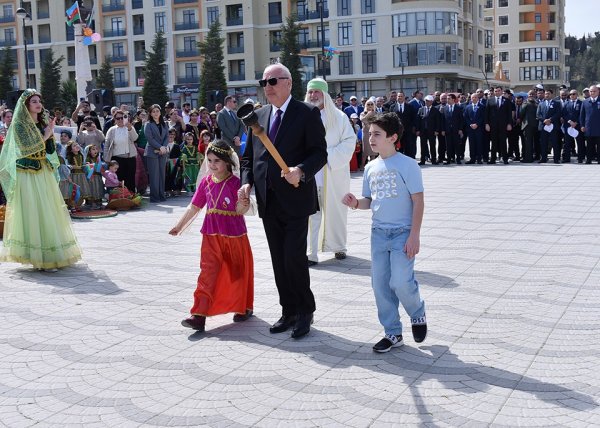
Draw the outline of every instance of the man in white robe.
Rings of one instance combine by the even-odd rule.
[[[346,258],[347,228],[347,207],[341,202],[344,195],[349,192],[350,184],[350,169],[349,164],[355,150],[357,138],[350,121],[345,113],[337,109],[328,92],[328,86],[326,81],[320,78],[315,78],[308,83],[305,101],[318,107],[321,112],[321,116],[326,132],[328,160],[326,165],[315,177],[318,192],[320,211],[309,217],[309,267],[318,263],[317,251],[335,253],[335,258],[340,260]]]

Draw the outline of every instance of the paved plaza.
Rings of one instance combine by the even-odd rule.
[[[83,262],[55,273],[43,273],[14,264],[0,264],[0,425],[12,427],[256,426],[260,427],[515,426],[600,426],[600,165],[519,165],[423,167],[426,209],[416,272],[427,307],[429,336],[419,347],[407,328],[404,335],[405,345],[386,354],[375,354],[370,347],[382,337],[370,284],[370,211],[349,211],[349,258],[340,262],[327,253],[310,273],[318,307],[311,335],[297,342],[286,333],[271,335],[267,327],[281,315],[265,237],[259,217],[246,217],[255,261],[255,317],[244,323],[233,324],[231,314],[208,319],[206,333],[195,333],[179,325],[189,310],[199,266],[200,220],[181,238],[167,235],[190,199],[182,197],[110,218],[74,223],[84,252]],[[353,173],[352,190],[360,194],[362,175]]]

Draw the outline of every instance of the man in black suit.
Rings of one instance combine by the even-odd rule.
[[[457,102],[457,98],[455,94],[451,93],[447,95],[447,104],[439,109],[443,116],[443,133],[445,137],[447,156],[444,164],[450,164],[456,162],[456,164],[461,164],[459,150],[460,152],[460,145],[463,135],[464,122],[463,115],[463,109]]]
[[[486,104],[485,115],[485,130],[490,133],[491,139],[491,157],[487,164],[495,164],[498,152],[503,160],[504,164],[508,164],[508,155],[507,138],[508,134],[512,129],[512,114],[513,110],[511,101],[504,97],[502,87],[498,86],[494,92],[495,96],[489,98]]]
[[[324,128],[319,109],[309,104],[291,98],[292,80],[289,70],[283,64],[272,64],[263,71],[263,78],[259,82],[269,103],[256,111],[258,121],[290,169],[285,175],[257,136],[248,130],[247,146],[242,160],[240,198],[248,198],[253,185],[255,189],[259,214],[262,219],[270,251],[276,284],[282,308],[282,316],[270,329],[270,333],[281,333],[293,327],[292,338],[301,338],[309,332],[315,309],[314,297],[310,287],[310,280],[307,255],[308,218],[318,210],[317,191],[314,176],[327,162],[327,148]]]
[[[442,119],[439,110],[434,107],[433,106],[434,97],[430,95],[425,97],[425,105],[419,109],[417,116],[417,135],[420,136],[421,154],[419,165],[424,165],[426,161],[426,154],[429,153],[433,165],[439,165],[436,156],[436,139],[442,129]]]
[[[390,112],[396,113],[404,128],[404,131],[400,140],[400,152],[414,159],[416,156],[417,149],[416,144],[416,130],[417,110],[410,103],[406,102],[405,94],[401,91],[397,93],[397,103],[390,106]]]

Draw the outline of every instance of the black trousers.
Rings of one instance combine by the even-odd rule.
[[[600,135],[595,137],[586,137],[587,141],[587,157],[586,161],[591,162],[597,156],[598,163],[600,163]]]
[[[457,130],[446,131],[445,139],[446,143],[446,154],[447,152],[446,161],[452,162],[456,160],[460,160],[460,146],[461,138],[459,135]]]
[[[436,137],[434,131],[430,132],[426,130],[421,132],[420,136],[421,154],[421,161],[426,161],[426,155],[428,152],[432,162],[437,162],[436,157]]]
[[[490,133],[491,141],[490,160],[495,161],[497,157],[498,152],[500,156],[504,161],[508,159],[507,133],[506,129],[492,129]]]
[[[136,157],[128,157],[112,156],[112,160],[117,161],[119,165],[119,169],[117,171],[117,176],[120,181],[124,180],[126,186],[130,192],[135,193],[136,189],[135,181],[136,169]]]
[[[315,303],[314,296],[310,288],[310,279],[307,254],[308,217],[291,217],[285,213],[274,191],[268,190],[265,214],[263,218],[263,223],[271,256],[275,279],[283,315],[312,314],[315,310]]]

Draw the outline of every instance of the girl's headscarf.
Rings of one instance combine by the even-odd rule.
[[[8,201],[10,202],[13,196],[16,182],[17,171],[16,164],[17,160],[31,155],[40,151],[45,150],[45,143],[42,135],[36,125],[26,105],[26,101],[35,96],[41,97],[40,93],[33,89],[26,89],[18,100],[13,115],[13,120],[8,130],[0,157],[0,183]],[[56,153],[49,155],[49,160],[55,169],[59,164]]]

